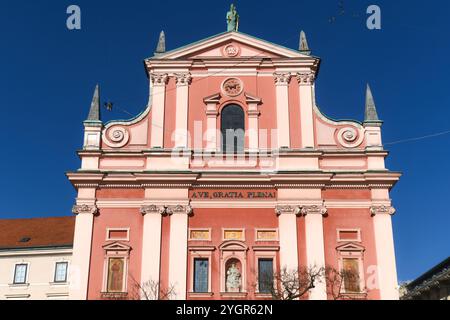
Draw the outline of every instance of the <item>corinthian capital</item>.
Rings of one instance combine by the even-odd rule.
[[[292,76],[291,73],[285,73],[275,72],[274,74],[275,84],[278,85],[287,85],[290,83],[291,77]]]
[[[187,86],[191,84],[192,82],[192,77],[190,73],[177,73],[179,74],[175,74],[176,80],[176,85],[179,86]]]
[[[315,73],[310,71],[306,72],[301,72],[297,73],[297,78],[299,85],[311,85],[314,83],[315,79]]]
[[[169,75],[165,73],[151,73],[150,76],[150,78],[154,86],[166,86],[169,80]]]
[[[328,211],[326,207],[322,205],[314,205],[310,206],[305,206],[301,207],[301,213],[303,216],[312,215],[320,215],[324,216],[327,215]]]
[[[166,207],[164,206],[150,205],[148,206],[143,206],[140,211],[142,215],[153,214],[165,215],[166,213]]]
[[[189,205],[184,206],[182,205],[178,205],[174,206],[168,206],[166,210],[167,214],[171,215],[178,214],[182,214],[190,216],[192,215],[193,211],[192,207]]]
[[[93,205],[74,205],[72,209],[72,213],[76,215],[82,214],[86,214],[97,215],[98,211],[98,210],[97,206]]]
[[[278,205],[280,206],[276,206],[275,211],[278,216],[279,216],[283,214],[290,214],[299,215],[300,213],[300,207],[296,206],[286,205]]]
[[[387,206],[381,205],[383,206],[372,206],[370,209],[371,215],[374,216],[381,214],[395,215],[396,209],[391,206]]]

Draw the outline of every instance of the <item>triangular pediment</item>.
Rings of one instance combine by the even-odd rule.
[[[109,244],[108,244],[102,247],[106,251],[130,251],[131,249],[131,247],[122,243],[118,242],[114,242]]]
[[[336,249],[339,251],[356,251],[358,252],[365,251],[365,247],[362,246],[356,243],[350,242],[337,247]]]
[[[239,32],[226,32],[191,44],[159,55],[153,58],[160,59],[191,59],[226,58],[246,58],[250,57],[269,58],[312,58],[294,50]]]

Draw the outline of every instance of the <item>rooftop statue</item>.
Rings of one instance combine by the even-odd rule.
[[[239,15],[234,4],[232,4],[230,10],[227,14],[227,22],[228,26],[227,30],[228,32],[233,31],[238,31],[239,25]]]

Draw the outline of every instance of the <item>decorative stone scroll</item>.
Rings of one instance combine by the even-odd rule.
[[[364,135],[357,129],[354,127],[347,127],[340,129],[337,133],[337,142],[341,145],[346,148],[354,148],[359,147],[362,143],[364,139]]]
[[[72,213],[76,215],[83,214],[87,214],[96,215],[98,214],[98,210],[97,206],[93,205],[74,205],[72,209]]]
[[[278,85],[285,85],[285,86],[289,85],[292,76],[291,73],[283,73],[275,72],[274,74],[275,84]]]
[[[106,145],[112,148],[119,148],[123,147],[128,144],[130,137],[130,135],[129,130],[123,127],[113,127],[107,130],[105,135],[103,135],[103,140]]]
[[[396,213],[396,209],[391,206],[387,206],[381,205],[383,206],[372,206],[370,209],[371,215],[372,217],[381,214],[387,214],[392,216],[393,215]]]

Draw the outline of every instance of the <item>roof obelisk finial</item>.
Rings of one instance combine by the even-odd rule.
[[[101,120],[100,107],[100,91],[99,86],[97,83],[92,100],[89,114],[87,120],[86,118],[86,122],[100,122]]]
[[[234,4],[231,4],[230,10],[227,14],[227,26],[228,24],[227,31],[230,32],[237,32],[239,28],[239,25],[240,17]]]
[[[370,86],[367,83],[366,92],[365,113],[365,119],[364,123],[367,124],[375,124],[379,125],[383,122],[379,119],[375,103]]]
[[[166,52],[166,42],[165,35],[164,31],[161,31],[159,38],[158,44],[155,53],[155,55],[162,54]]]
[[[302,54],[309,55],[311,55],[311,51],[308,44],[305,32],[302,30],[300,33],[299,50]]]

